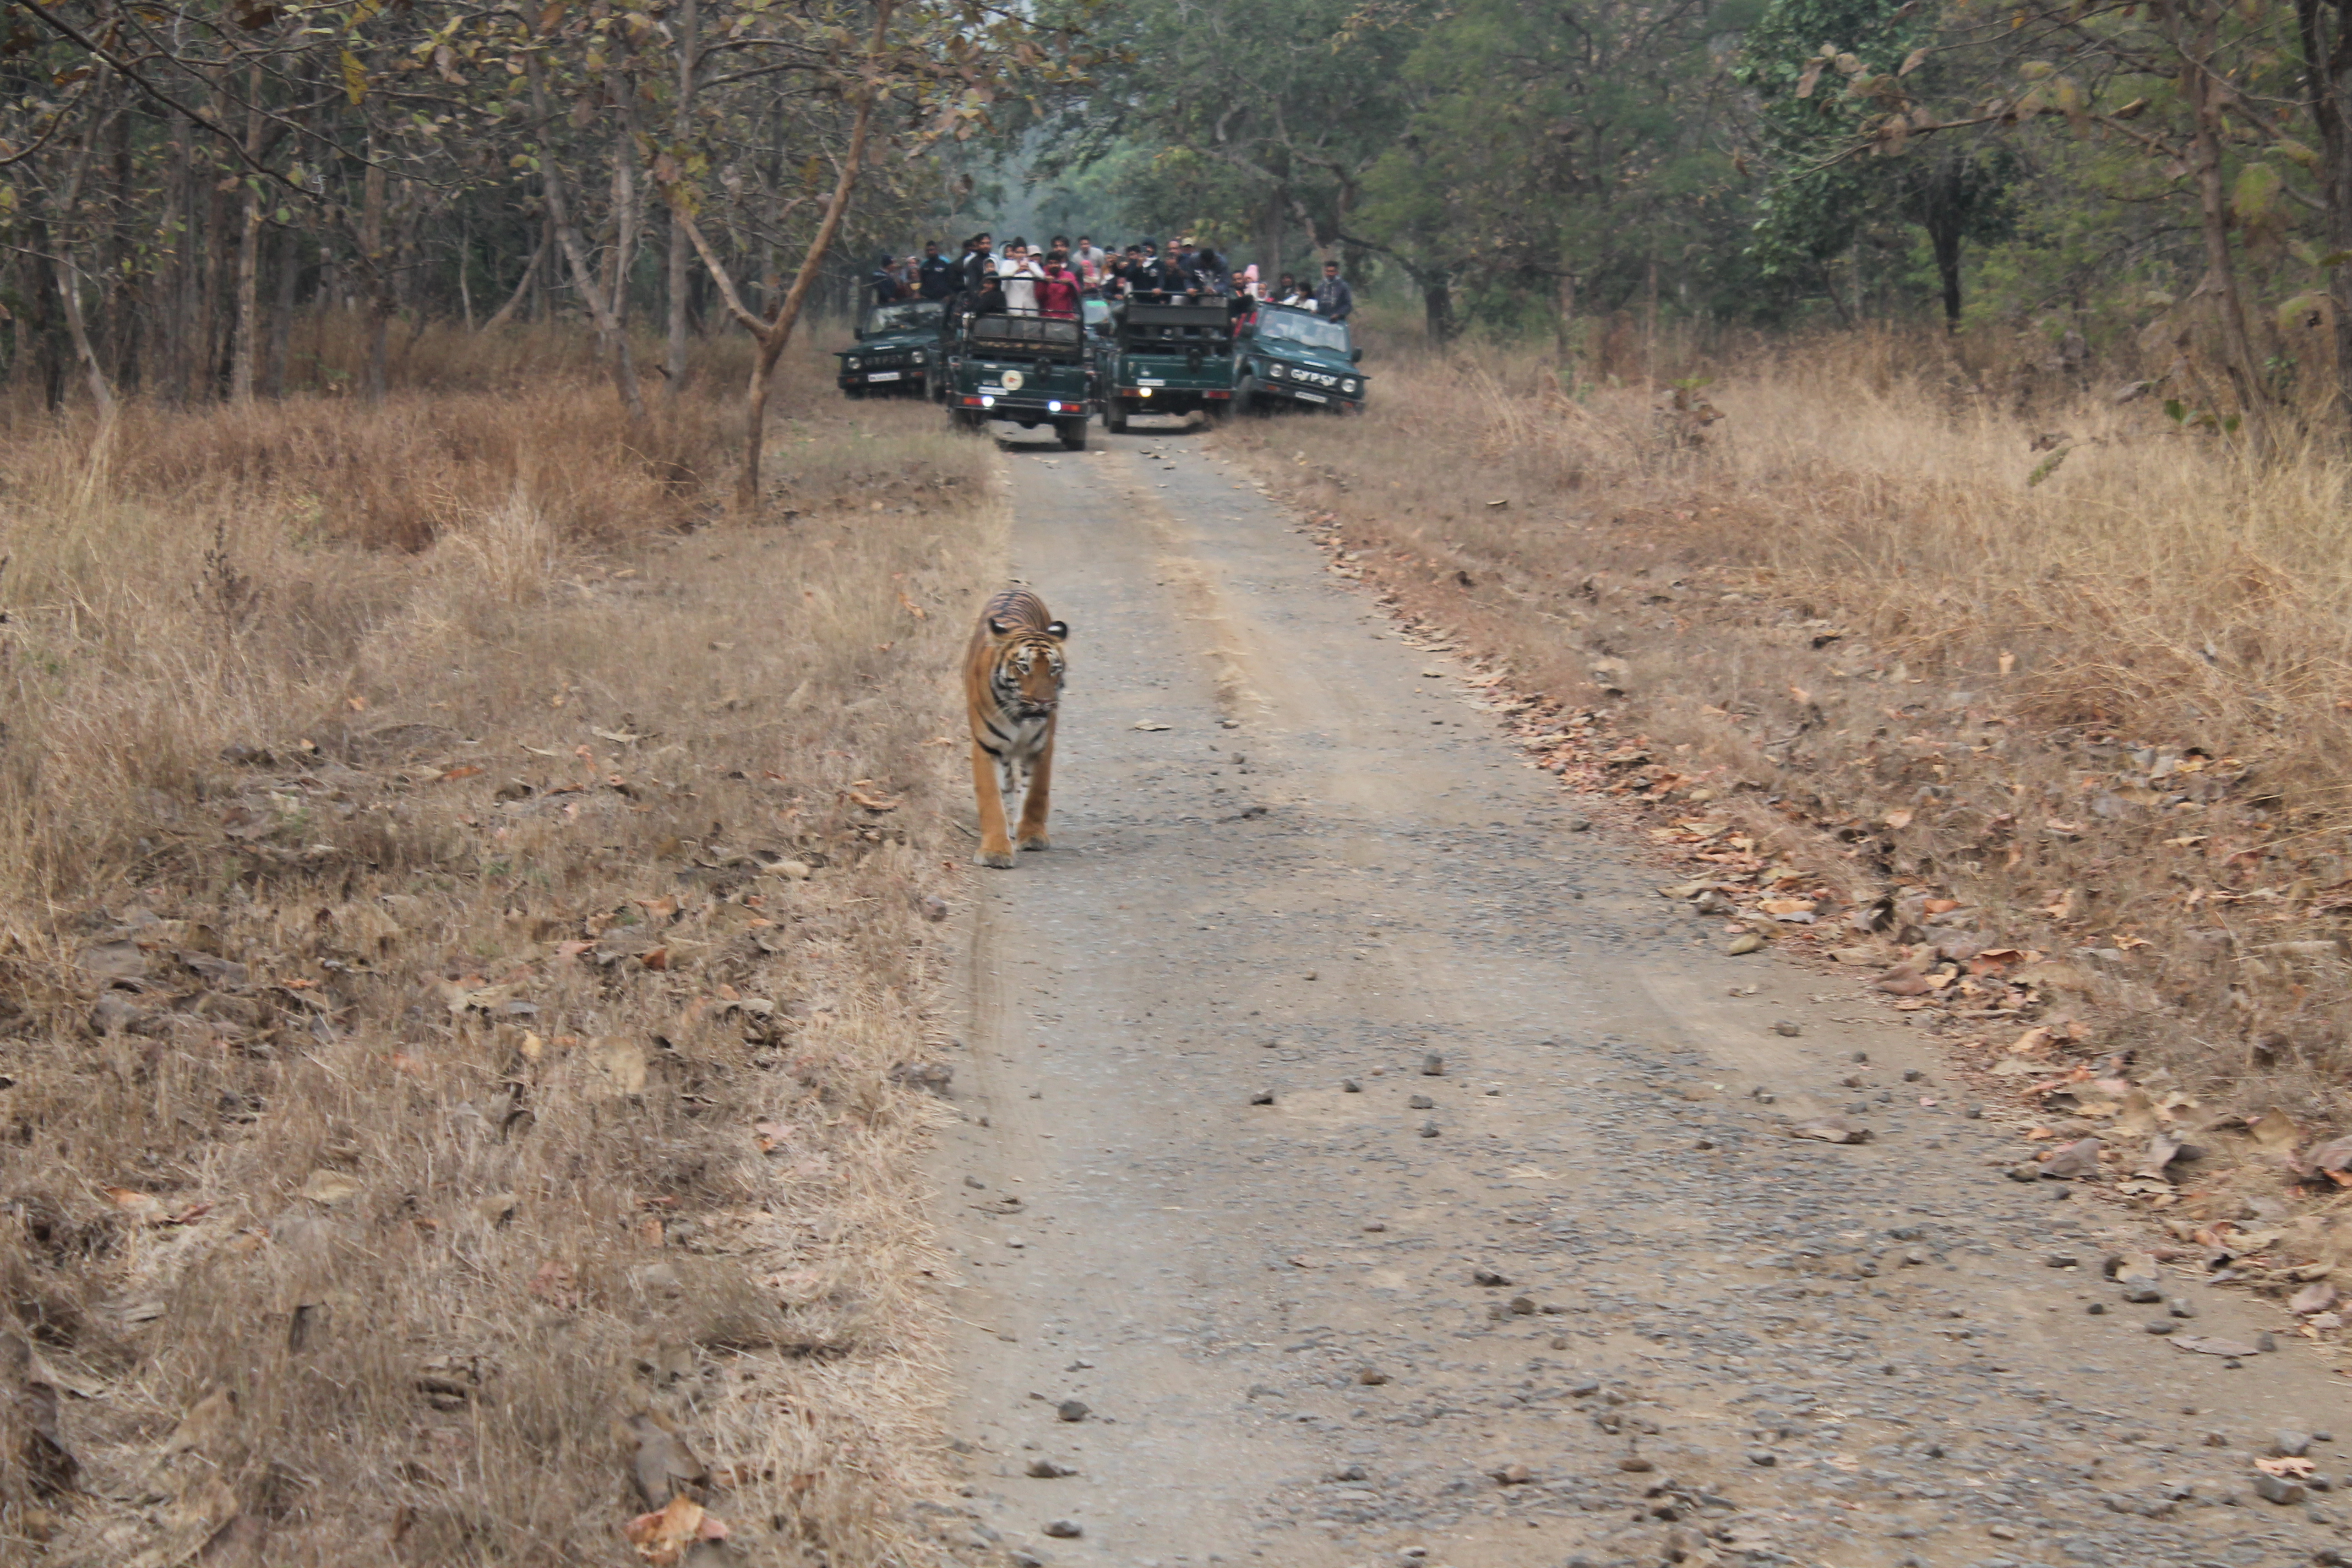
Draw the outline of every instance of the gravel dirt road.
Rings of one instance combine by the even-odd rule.
[[[1407,647],[1370,600],[1337,581],[1291,518],[1196,433],[1105,437],[1087,454],[1008,442],[1013,567],[1073,627],[1050,850],[977,879],[952,1126],[938,1152],[970,1515],[947,1522],[981,1556],[1070,1564],[1533,1565],[1651,1563],[2292,1565],[2352,1544],[2337,1476],[2352,1437],[2346,1392],[2291,1342],[2256,1350],[2274,1317],[2169,1265],[2136,1303],[2102,1261],[2163,1239],[2057,1183],[2005,1180],[2016,1150],[1975,1121],[1934,1047],[1840,982],[1769,956],[1726,957],[1719,931],[1658,897],[1634,847],[1577,827],[1580,802],[1519,761],[1449,661]],[[1790,1139],[1789,1123],[1843,1114],[1873,1131],[1859,1145]],[[2270,1478],[2255,1463],[2303,1436],[2315,1479]],[[2241,1343],[2237,1357],[2181,1350],[2189,1339]]]

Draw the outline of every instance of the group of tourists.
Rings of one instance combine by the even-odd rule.
[[[1086,298],[1156,302],[1199,302],[1223,297],[1303,308],[1343,322],[1353,313],[1353,294],[1336,259],[1323,262],[1321,275],[1302,280],[1286,271],[1269,282],[1254,263],[1236,272],[1215,248],[1181,237],[1163,249],[1152,239],[1139,240],[1119,251],[1097,247],[1087,235],[1073,242],[1060,235],[1040,251],[1021,237],[1009,241],[999,255],[990,234],[981,232],[964,242],[961,255],[950,260],[937,241],[927,242],[920,256],[881,256],[867,280],[875,305],[914,300],[961,300],[973,312],[1078,318]]]

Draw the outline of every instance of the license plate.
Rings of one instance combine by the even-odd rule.
[[[1300,400],[1319,404],[1327,403],[1329,399],[1323,394],[1300,390],[1295,391],[1295,396]]]
[[[887,371],[868,374],[867,380],[871,383],[885,383],[900,381],[903,373],[897,371]]]
[[[1160,387],[1166,384],[1163,379],[1157,379],[1144,378],[1139,381],[1139,385]]]

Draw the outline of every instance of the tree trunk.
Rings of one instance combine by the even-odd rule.
[[[388,395],[388,328],[393,307],[384,231],[387,201],[386,174],[377,156],[376,140],[371,134],[365,142],[368,163],[363,177],[361,236],[362,270],[368,283],[367,346],[363,395],[370,404],[381,404]]]
[[[1575,354],[1573,339],[1576,324],[1577,296],[1575,276],[1572,269],[1563,269],[1558,279],[1555,336],[1557,352],[1564,365],[1573,364]]]
[[[551,228],[601,339],[611,353],[612,374],[625,410],[633,422],[644,419],[645,412],[627,339],[605,298],[571,215],[559,163],[551,152],[541,162],[542,185]],[[526,58],[527,72],[536,110],[544,121],[548,114],[542,64],[534,52]]]
[[[2170,0],[2159,11],[2176,49],[2183,60],[2182,86],[2191,118],[2189,162],[2199,195],[2207,273],[2201,289],[2213,296],[2222,342],[2224,366],[2240,400],[2250,445],[2259,458],[2269,450],[2267,402],[2248,331],[2229,235],[2232,216],[2224,180],[2221,117],[2223,106],[2216,95],[2209,64],[2218,46],[2220,14],[2210,0]]]
[[[279,231],[276,248],[278,271],[269,325],[264,394],[274,400],[283,398],[286,393],[292,326],[301,267],[301,237],[299,231],[289,226]]]
[[[686,382],[692,268],[690,244],[673,206],[667,226],[667,397],[674,403],[682,394]],[[676,156],[683,157],[692,135],[694,100],[698,71],[698,0],[681,0],[673,19],[677,56],[677,104],[671,130]]]
[[[2322,205],[2323,252],[2341,254],[2352,249],[2352,128],[2346,112],[2347,89],[2352,89],[2352,27],[2347,27],[2346,0],[2297,0],[2297,16],[2306,73],[2306,87],[2321,153],[2318,182]],[[2352,420],[2352,267],[2337,266],[2327,269],[2335,362],[2335,392],[2339,429]]]
[[[89,126],[55,207],[56,223],[41,242],[55,254],[57,280],[74,356],[81,367],[104,426],[110,428],[116,407],[116,397],[90,339],[84,312],[79,269],[74,259],[73,229],[75,216],[105,120],[111,68],[107,69],[90,100]]]
[[[245,189],[235,273],[235,316],[232,332],[230,394],[233,403],[250,403],[254,395],[258,334],[258,263],[262,235],[261,195],[257,182],[248,170],[245,176]],[[263,121],[260,106],[264,80],[257,63],[250,68],[247,87],[248,103],[245,140],[247,156],[258,159],[262,147]]]
[[[506,302],[480,329],[485,334],[507,323],[529,297],[550,243],[543,228],[539,246],[528,261],[522,277]]]
[[[168,403],[184,402],[192,373],[188,327],[193,314],[195,166],[191,146],[191,128],[174,118],[167,148],[165,234],[166,258],[161,269],[158,292],[162,306],[155,368],[156,383]]]
[[[1927,226],[1936,265],[1941,283],[1941,293],[1948,334],[1959,331],[1962,312],[1961,269],[1961,236],[1958,219],[1947,217],[1930,221]]]
[[[1449,282],[1442,276],[1433,279],[1423,279],[1421,284],[1424,306],[1426,336],[1433,345],[1442,346],[1450,341],[1454,329]]]

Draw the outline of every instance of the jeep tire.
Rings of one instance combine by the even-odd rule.
[[[1107,431],[1113,434],[1124,434],[1128,427],[1129,415],[1124,403],[1116,397],[1106,401],[1104,417]]]
[[[1067,450],[1085,450],[1088,438],[1088,419],[1082,416],[1076,418],[1061,419],[1055,422],[1061,446]]]

